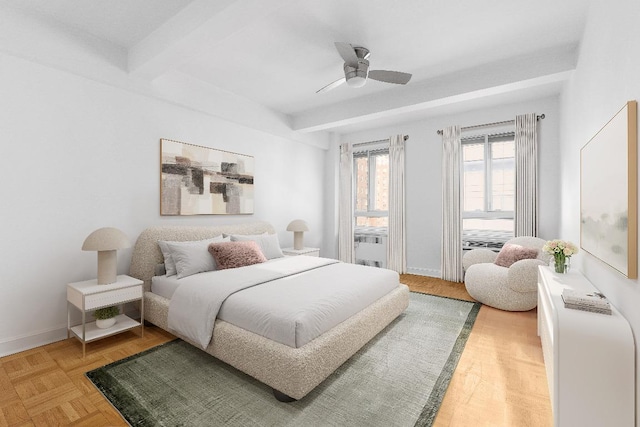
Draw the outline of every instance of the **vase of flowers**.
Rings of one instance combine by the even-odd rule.
[[[555,269],[556,273],[567,273],[570,263],[570,257],[578,252],[578,248],[570,242],[557,239],[553,240],[547,241],[542,249],[544,252],[553,256]]]

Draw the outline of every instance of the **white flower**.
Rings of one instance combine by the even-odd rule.
[[[572,256],[578,252],[578,248],[572,243],[568,241],[564,241],[559,239],[554,239],[556,240],[547,241],[543,247],[542,251],[548,254],[553,255],[561,253],[568,257]]]

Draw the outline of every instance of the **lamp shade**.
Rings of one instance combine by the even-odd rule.
[[[82,246],[82,250],[87,251],[101,251],[123,249],[131,246],[127,237],[121,230],[111,227],[105,227],[94,231],[86,238]]]
[[[302,220],[298,219],[289,223],[288,228],[287,226],[287,231],[294,231],[294,249],[299,250],[303,249],[303,233],[309,230],[307,223]]]
[[[304,232],[309,231],[309,229],[307,223],[303,220],[298,219],[289,223],[288,228],[287,226],[287,231],[300,232]]]
[[[97,284],[108,284],[115,283],[117,279],[116,251],[119,249],[130,247],[130,243],[126,235],[121,231],[115,228],[109,227],[105,227],[92,232],[85,240],[82,247],[83,251],[98,251],[98,261]]]

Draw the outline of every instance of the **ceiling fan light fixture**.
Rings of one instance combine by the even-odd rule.
[[[357,75],[347,79],[346,82],[348,86],[358,88],[358,87],[362,87],[365,85],[366,81],[366,77],[363,77]]]

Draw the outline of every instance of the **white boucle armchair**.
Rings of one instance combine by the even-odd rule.
[[[538,250],[538,255],[536,259],[524,259],[517,261],[507,268],[494,264],[498,254],[488,249],[475,249],[463,254],[463,265],[465,272],[465,285],[468,292],[473,298],[482,303],[496,308],[508,311],[527,311],[537,307],[537,287],[538,265],[549,265],[551,257],[542,251],[545,240],[534,237],[523,236],[510,239],[506,244],[520,245],[527,248],[534,248]]]

